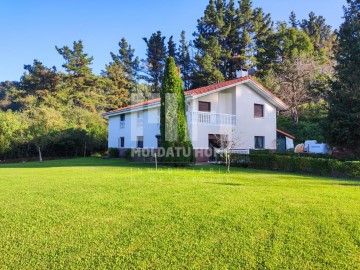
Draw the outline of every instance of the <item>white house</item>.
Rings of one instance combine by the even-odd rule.
[[[237,149],[270,149],[275,151],[277,147],[277,130],[276,123],[277,111],[287,109],[287,105],[254,79],[250,75],[232,80],[215,84],[185,92],[185,97],[187,112],[187,124],[194,149],[199,153],[208,151],[216,137],[220,135],[226,135],[237,139]],[[106,113],[102,116],[108,119],[108,148],[119,148],[122,154],[126,149],[141,148],[157,149],[160,132],[160,99],[156,98]],[[197,160],[203,160],[198,155]]]

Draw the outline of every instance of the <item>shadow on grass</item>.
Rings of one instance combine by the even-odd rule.
[[[340,186],[346,186],[350,187],[359,186],[360,188],[360,181],[352,180],[355,182],[353,183],[343,183],[337,184]]]
[[[204,182],[207,184],[221,185],[226,186],[245,186],[244,184],[234,183],[229,183],[213,182]]]

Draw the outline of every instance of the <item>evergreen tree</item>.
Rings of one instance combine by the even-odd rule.
[[[93,56],[89,57],[88,54],[84,53],[84,48],[83,44],[81,40],[73,42],[73,49],[70,49],[67,45],[59,49],[56,45],[56,49],[60,55],[64,58],[65,62],[62,66],[65,68],[68,73],[78,77],[84,76],[88,75],[92,73],[92,68],[91,70],[90,66],[93,60]]]
[[[190,46],[191,46],[186,40],[186,38],[185,31],[181,31],[181,36],[180,43],[177,54],[178,63],[184,84],[184,86],[185,90],[189,90],[192,84],[192,60],[190,54]]]
[[[257,75],[261,77],[261,76],[266,70],[276,59],[275,55],[276,51],[274,44],[277,41],[274,38],[274,34],[273,23],[270,14],[265,14],[261,8],[256,8],[253,12],[253,20],[254,32],[255,36],[253,38],[255,41],[255,49],[254,47],[255,55],[254,64],[256,65],[257,71]],[[268,66],[264,69],[264,66]]]
[[[129,83],[129,91],[131,90],[131,86],[132,88],[136,82],[138,77],[138,73],[140,69],[139,65],[140,63],[139,58],[134,56],[135,51],[128,43],[125,38],[124,39],[123,37],[119,43],[119,50],[118,54],[112,53],[113,52],[110,53],[112,58],[113,62],[108,65],[113,65],[113,63],[120,67],[125,74],[126,74],[126,78]]]
[[[29,107],[37,106],[42,105],[47,105],[55,107],[57,106],[54,97],[59,90],[60,85],[61,81],[61,76],[57,72],[56,67],[48,68],[45,66],[38,60],[34,60],[33,65],[24,65],[24,68],[26,71],[20,80],[20,88],[22,91],[18,93],[17,101],[21,103],[22,109]]]
[[[236,49],[237,57],[236,64],[238,68],[250,68],[254,67],[255,63],[255,56],[254,58],[255,51],[254,47],[255,47],[254,41],[253,36],[254,38],[255,30],[253,22],[252,0],[239,0],[239,7],[237,11],[237,15],[239,32],[240,38],[237,51]]]
[[[289,21],[290,27],[294,28],[298,28],[299,24],[300,24],[298,20],[297,19],[296,15],[294,11],[292,11],[289,17]]]
[[[305,19],[301,21],[300,27],[307,33],[311,40],[313,44],[315,51],[321,53],[325,53],[330,50],[332,50],[333,40],[333,34],[331,30],[331,26],[326,24],[325,18],[322,16],[316,16],[314,12],[309,12],[309,19]]]
[[[171,36],[168,41],[167,46],[167,56],[170,56],[174,58],[175,60],[175,62],[177,62],[176,49],[176,44],[173,40],[173,36]]]
[[[222,81],[225,79],[223,74],[225,70],[224,60],[226,59],[226,52],[223,47],[226,35],[224,28],[225,21],[224,20],[225,5],[222,0],[214,1],[215,0],[210,0],[209,3],[204,12],[204,16],[198,20],[197,30],[194,34],[195,39],[194,44],[195,48],[198,50],[195,59],[197,68],[194,71],[194,87],[206,85]]]
[[[145,76],[145,79],[151,84],[153,88],[153,92],[158,93],[160,90],[164,69],[166,57],[166,53],[165,38],[160,31],[155,32],[157,33],[153,33],[149,39],[143,38],[147,46],[145,65],[147,66],[146,72],[148,76]]]
[[[338,65],[336,68],[336,77],[337,81],[333,84],[332,91],[330,94],[329,123],[328,133],[330,141],[332,145],[345,147],[360,155],[360,64],[360,0],[347,0],[347,7],[344,8],[344,21],[340,27],[338,38],[339,46],[336,58]]]
[[[104,78],[98,79],[99,85],[101,84],[101,88],[105,89],[104,93],[106,101],[105,110],[110,110],[117,109],[123,107],[129,103],[129,91],[130,87],[128,86],[132,84],[128,79],[128,73],[124,71],[122,65],[119,65],[114,62],[106,65],[106,69],[103,73]]]
[[[75,42],[74,41],[72,49],[67,46],[61,48],[55,47],[61,56],[64,58],[65,62],[63,66],[68,73],[63,78],[64,82],[63,89],[59,93],[62,97],[62,101],[66,104],[72,106],[79,106],[90,110],[94,112],[99,110],[103,110],[105,106],[105,102],[104,89],[98,87],[98,78],[92,74],[92,70],[90,67],[94,57],[89,57],[87,53],[84,52],[82,41]]]
[[[231,79],[235,77],[235,72],[237,68],[236,65],[236,57],[233,57],[239,53],[238,48],[240,42],[239,27],[238,29],[237,11],[235,5],[234,0],[230,0],[226,7],[225,14],[224,22],[225,20],[225,27],[227,34],[224,45],[224,49],[228,52],[228,59],[225,60],[225,69],[224,78]]]
[[[166,155],[162,162],[173,164],[175,166],[188,164],[194,160],[193,151],[188,129],[186,115],[185,98],[183,84],[178,70],[176,67],[174,57],[168,57],[166,63],[162,85],[162,90],[160,94],[161,98],[160,130],[161,132],[161,144],[165,151]]]
[[[51,92],[56,92],[60,77],[57,71],[55,66],[48,68],[41,63],[40,61],[35,59],[33,62],[33,65],[24,65],[24,69],[28,72],[22,76],[21,80],[21,88],[26,91],[27,94],[34,94],[34,92],[40,90]]]

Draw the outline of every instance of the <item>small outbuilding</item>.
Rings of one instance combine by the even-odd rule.
[[[294,147],[294,141],[295,137],[281,130],[277,129],[277,152],[283,153],[290,149],[293,149]]]

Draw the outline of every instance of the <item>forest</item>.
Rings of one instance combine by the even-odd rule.
[[[176,36],[164,37],[161,31],[156,31],[143,39],[147,47],[145,59],[140,59],[126,37],[120,38],[118,52],[110,52],[112,61],[105,65],[101,74],[94,74],[91,67],[93,59],[80,39],[62,47],[56,44],[55,49],[63,60],[63,72],[54,67],[47,67],[38,59],[24,65],[24,75],[17,81],[0,81],[0,160],[39,157],[61,157],[84,156],[105,152],[107,147],[107,122],[101,118],[101,113],[128,105],[135,100],[144,100],[154,93],[160,93],[167,56],[172,56],[181,74],[185,90],[191,89],[235,78],[235,71],[239,69],[251,69],[258,80],[288,104],[289,111],[279,112],[278,127],[296,136],[298,143],[308,138],[326,142],[333,146],[339,146],[351,149],[356,153],[360,152],[360,0],[348,0],[344,10],[344,19],[339,29],[332,29],[323,16],[310,12],[306,18],[297,18],[295,11],[282,21],[275,22],[261,7],[254,7],[251,0],[210,0],[197,24],[191,40],[187,40],[184,30]]]

